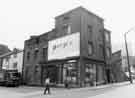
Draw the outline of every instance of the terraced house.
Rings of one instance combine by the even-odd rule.
[[[112,54],[111,49],[111,38],[110,31],[104,28],[104,20],[100,17],[82,7],[79,7],[74,9],[56,17],[55,18],[55,28],[51,31],[45,33],[38,36],[31,36],[30,39],[29,39],[25,41],[24,52],[24,79],[26,84],[29,85],[43,85],[45,79],[48,74],[51,79],[51,82],[53,85],[64,86],[64,84],[67,79],[67,77],[70,81],[70,86],[82,87],[87,86],[101,85],[102,84],[111,82],[111,69],[110,65],[111,55]]]
[[[23,50],[18,49],[14,48],[14,50],[9,52],[2,55],[0,55],[0,59],[2,60],[2,65],[1,63],[2,69],[0,70],[16,70],[20,73],[22,74],[23,64]]]

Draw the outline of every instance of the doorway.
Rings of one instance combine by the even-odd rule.
[[[44,82],[48,75],[49,79],[50,77],[50,81],[52,84],[56,84],[58,77],[57,73],[58,75],[58,68],[57,67],[53,65],[48,65],[50,66],[43,67],[43,69],[42,76],[43,74],[42,80],[43,82],[41,83],[45,83]]]
[[[111,82],[110,78],[111,80],[110,75],[110,71],[111,70],[107,69],[106,70],[107,82],[110,83]]]

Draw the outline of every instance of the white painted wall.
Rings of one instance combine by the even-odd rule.
[[[9,60],[8,61],[6,60],[7,56],[5,58],[4,56],[2,67],[3,69],[16,69],[19,71],[17,72],[22,72],[23,60],[23,51],[16,54],[17,55],[15,59],[14,54],[9,55]],[[14,63],[17,63],[17,67],[15,68],[14,67]]]

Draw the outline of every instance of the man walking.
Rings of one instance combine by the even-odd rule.
[[[46,94],[47,90],[49,95],[50,93],[50,78],[48,76],[45,81],[45,85],[44,94]]]

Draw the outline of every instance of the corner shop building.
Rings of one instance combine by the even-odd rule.
[[[110,81],[110,73],[109,64],[105,64],[107,59],[108,63],[111,57],[111,47],[110,36],[110,32],[104,28],[103,19],[102,19],[94,14],[81,7],[80,7],[68,12],[55,18],[56,22],[55,28],[55,32],[52,33],[52,35],[56,36],[51,39],[47,38],[49,39],[43,44],[39,43],[38,44],[34,43],[31,45],[31,49],[30,50],[26,43],[30,43],[33,40],[35,40],[35,38],[31,38],[32,39],[26,41],[25,46],[24,67],[24,80],[25,80],[27,84],[38,85],[43,85],[45,79],[48,74],[51,79],[51,83],[54,84],[59,85],[63,85],[67,77],[70,81],[70,85],[83,86],[94,86],[92,85],[107,83],[105,82]],[[42,54],[42,50],[46,45],[47,49],[47,60],[45,60],[41,63],[42,62],[38,63],[44,58],[39,57],[38,60],[34,60],[34,57],[29,63],[27,59],[28,52],[33,52],[33,53],[38,50],[38,54]],[[105,34],[108,34],[109,41],[105,43]],[[108,59],[105,53],[108,48],[110,50],[109,53]],[[44,36],[42,35],[37,37],[40,41],[41,36]]]

